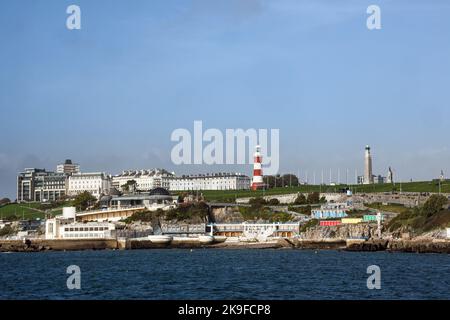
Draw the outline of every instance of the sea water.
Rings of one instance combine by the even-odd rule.
[[[232,250],[208,249],[186,250],[175,249],[157,250],[147,250],[55,252],[27,253],[0,253],[0,299],[450,299],[450,255],[440,254],[417,254],[377,252],[373,253],[359,252],[292,250]],[[366,271],[372,264],[380,267],[380,289],[368,290],[367,281],[371,274]],[[67,273],[67,268],[74,265],[79,267],[80,289],[68,289],[67,280],[73,274]]]

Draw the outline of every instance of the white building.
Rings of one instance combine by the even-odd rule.
[[[109,193],[111,186],[111,178],[104,173],[100,172],[94,173],[75,173],[68,177],[68,195],[75,196],[85,191],[87,191],[99,199],[101,195]]]
[[[388,178],[380,175],[372,175],[372,179],[370,184],[378,184],[391,183]],[[364,181],[366,181],[366,177],[364,176],[358,176],[357,179],[357,184],[369,184]]]
[[[382,184],[387,183],[387,178],[383,176],[379,175],[378,176],[374,175],[373,176],[373,183],[376,184]]]
[[[67,219],[58,217],[51,219],[47,219],[46,223],[45,234],[45,239],[109,239],[114,238],[115,224],[104,222],[91,222],[85,223],[79,222],[75,222],[71,219]]]
[[[163,169],[149,169],[147,170],[130,170],[124,171],[120,174],[112,177],[112,187],[116,188],[117,190],[121,190],[124,185],[129,181],[135,180],[136,184],[136,189],[139,191],[149,191],[155,188],[160,187],[167,189],[169,189],[169,179],[175,175]]]
[[[249,177],[239,173],[216,173],[214,174],[204,174],[175,177],[171,178],[169,188],[172,191],[206,190],[245,190],[250,189],[251,184],[251,180]]]
[[[54,217],[54,218],[46,220],[45,229],[45,238],[48,239],[109,239],[115,237],[115,224],[104,222],[76,222],[76,212],[75,207],[65,207],[63,210],[63,215]]]

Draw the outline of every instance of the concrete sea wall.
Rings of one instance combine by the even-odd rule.
[[[125,240],[103,239],[81,240],[44,240],[38,239],[25,242],[17,240],[0,240],[0,252],[31,252],[54,251],[63,251],[119,249],[135,250],[142,249],[198,249],[202,248],[233,249],[279,249],[284,248],[314,250],[340,250],[366,252],[382,251],[397,252],[426,253],[450,253],[450,240],[380,240],[374,239],[365,241],[361,240],[323,239],[322,240],[310,239],[279,239],[275,241],[267,242],[250,242],[216,243],[206,244],[195,241],[173,241],[167,244],[155,243],[149,240]]]

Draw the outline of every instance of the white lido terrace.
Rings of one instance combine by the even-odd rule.
[[[208,224],[208,230],[212,236],[213,235],[232,237],[241,237],[261,239],[265,239],[269,237],[291,237],[298,235],[300,223],[299,222],[295,223],[245,223],[223,223],[225,224],[216,223]]]
[[[76,220],[81,221],[118,221],[128,217],[132,215],[136,212],[146,210],[146,206],[141,205],[139,206],[135,206],[125,207],[121,206],[98,210],[87,211],[76,213]]]

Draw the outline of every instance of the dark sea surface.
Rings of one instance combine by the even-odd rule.
[[[450,299],[450,255],[436,254],[370,253],[327,251],[275,250],[216,250],[210,249],[184,250],[157,250],[95,251],[28,253],[0,253],[0,299]],[[69,265],[78,265],[81,270],[81,290],[68,290],[66,283],[69,274],[65,272]],[[378,265],[381,269],[381,290],[371,290],[367,289],[367,268],[371,265]]]

